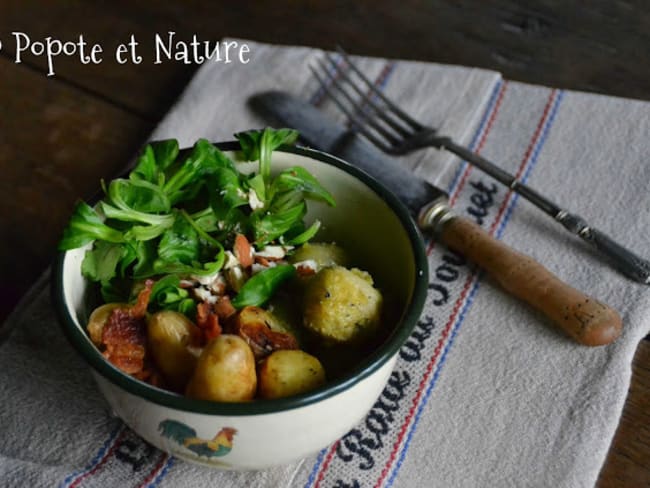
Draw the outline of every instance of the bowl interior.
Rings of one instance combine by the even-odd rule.
[[[426,291],[427,278],[426,259],[419,234],[407,211],[394,197],[366,175],[335,158],[318,152],[299,148],[289,148],[273,152],[272,169],[278,171],[293,166],[302,166],[311,172],[333,195],[337,204],[334,208],[323,203],[309,201],[306,223],[319,219],[323,224],[315,241],[333,241],[343,246],[352,256],[355,265],[370,272],[385,296],[390,297],[396,312],[383,342],[346,375],[318,390],[292,398],[243,404],[222,404],[192,400],[145,384],[123,374],[109,364],[91,343],[85,332],[86,321],[93,307],[87,300],[88,284],[80,273],[85,247],[61,254],[55,264],[54,296],[64,330],[75,346],[99,373],[133,393],[139,394],[164,405],[195,411],[235,414],[266,412],[304,405],[342,390],[370,374],[396,352],[411,331],[420,313]],[[240,155],[231,144],[222,144],[221,148],[234,160],[239,160]],[[257,163],[241,163],[241,171],[256,171]]]

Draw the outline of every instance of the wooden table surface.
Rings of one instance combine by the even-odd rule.
[[[1,320],[48,263],[75,199],[88,197],[96,190],[98,179],[111,177],[133,155],[191,77],[197,66],[171,62],[154,65],[151,55],[154,34],[175,31],[180,39],[189,40],[193,34],[212,42],[227,36],[277,43],[330,48],[339,43],[352,53],[478,66],[500,71],[509,79],[650,100],[650,11],[645,1],[595,1],[578,8],[560,0],[532,1],[523,8],[517,0],[457,1],[316,1],[198,2],[67,1],[63,2],[3,0],[0,6],[0,174],[0,221]],[[598,487],[650,487],[650,341],[641,343],[634,361],[632,385],[617,434],[599,480]],[[45,58],[25,54],[17,64],[13,32],[25,32],[34,43],[50,36],[64,41],[77,40],[81,33],[89,44],[100,42],[107,54],[134,34],[141,44],[142,64],[119,64],[108,54],[99,65],[83,64],[76,58],[56,58],[56,76],[47,76],[48,66]]]

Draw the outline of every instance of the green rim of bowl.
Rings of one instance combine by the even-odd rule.
[[[395,195],[369,175],[348,163],[327,153],[302,147],[284,146],[278,150],[312,158],[336,167],[356,177],[375,192],[396,214],[407,232],[415,260],[415,283],[412,295],[400,324],[388,337],[381,346],[344,377],[328,383],[322,388],[305,394],[274,400],[257,401],[242,403],[221,403],[192,399],[155,387],[124,374],[104,359],[82,330],[78,328],[65,304],[63,289],[63,266],[66,252],[60,252],[53,262],[52,295],[59,323],[68,339],[94,370],[115,385],[132,394],[163,406],[184,411],[213,415],[240,416],[271,413],[304,407],[339,394],[371,375],[396,354],[413,330],[420,316],[427,293],[428,279],[428,264],[423,242],[420,232],[406,208]],[[237,141],[214,144],[222,151],[239,151],[240,147]]]

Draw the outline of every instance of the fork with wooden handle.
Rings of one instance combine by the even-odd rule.
[[[433,147],[450,151],[481,170],[523,197],[563,226],[589,244],[618,270],[630,278],[641,283],[650,284],[650,262],[630,251],[603,232],[590,225],[580,216],[569,212],[485,158],[458,144],[448,136],[440,134],[436,128],[425,126],[403,111],[377,88],[350,59],[344,51],[338,48],[342,62],[337,62],[329,53],[324,54],[327,61],[319,61],[319,69],[312,66],[312,70],[328,95],[348,117],[357,131],[361,133],[373,144],[385,153],[397,155],[407,154],[426,147]]]

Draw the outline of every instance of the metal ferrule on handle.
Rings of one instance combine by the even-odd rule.
[[[418,217],[418,224],[420,229],[432,232],[435,238],[439,238],[442,229],[447,221],[455,217],[454,213],[449,205],[447,197],[441,196],[422,208]]]

